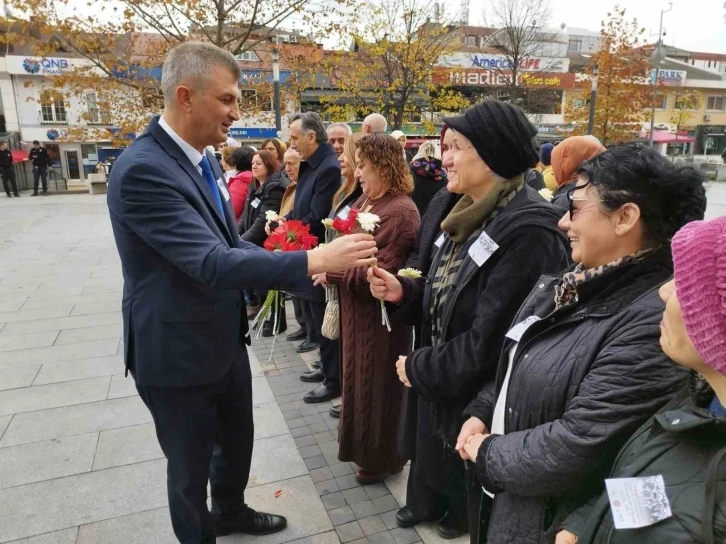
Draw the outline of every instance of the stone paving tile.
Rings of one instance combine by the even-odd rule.
[[[149,423],[100,432],[92,469],[98,470],[164,458],[163,454],[156,438],[154,423]]]
[[[330,519],[334,526],[342,525],[356,520],[355,515],[352,510],[349,506],[342,507],[327,511]]]
[[[32,483],[87,472],[91,469],[98,438],[98,434],[94,433],[5,448],[0,448],[0,489]]]
[[[13,416],[3,416],[1,417],[0,418],[0,439],[2,438]]]
[[[15,415],[0,441],[0,448],[4,447],[81,434],[125,427],[151,422],[152,420],[147,408],[138,396],[129,398],[117,399],[38,411]]]
[[[0,415],[20,414],[20,413],[98,401],[106,398],[110,382],[110,377],[102,377],[89,379],[10,390],[0,392]]]
[[[32,321],[42,319],[57,318],[69,316],[73,308],[73,304],[58,304],[60,305],[49,306],[33,310],[22,310],[10,312],[4,312],[0,313],[0,322],[12,323]]]
[[[47,332],[25,334],[14,336],[6,336],[0,337],[0,352],[11,351],[21,349],[52,346],[58,337],[59,331],[49,331]]]
[[[117,352],[119,343],[118,339],[107,339],[103,340],[65,345],[20,350],[9,352],[0,353],[0,369],[27,366],[39,363],[48,363],[112,355]]]
[[[110,387],[106,399],[112,399],[135,396],[138,394],[135,384],[131,376],[126,377],[124,374],[116,374],[112,376]],[[120,355],[116,355],[119,357],[123,357]]]
[[[87,327],[121,323],[122,317],[120,312],[112,312],[105,314],[99,314],[34,320],[20,323],[19,322],[7,323],[0,332],[0,337],[27,333],[47,331],[53,331]]]
[[[70,315],[74,316],[81,315],[86,315],[119,311],[121,307],[121,299],[117,300],[113,300],[97,302],[78,303],[74,305],[74,307]],[[107,295],[113,295],[113,293],[101,293]]]
[[[388,530],[385,524],[379,515],[375,515],[370,517],[358,520],[361,528],[366,536],[382,532]]]
[[[54,345],[61,345],[113,338],[121,338],[123,333],[123,328],[121,324],[118,324],[62,330],[56,340]]]
[[[365,536],[358,522],[355,521],[335,527],[336,532],[340,540],[343,544],[356,540]]]
[[[124,366],[123,357],[119,355],[111,355],[111,356],[69,361],[54,363],[47,363],[43,364],[37,376],[33,382],[33,385],[40,385],[89,378],[118,374],[124,371]]]
[[[14,541],[9,544],[76,544],[76,540],[78,533],[78,528],[76,527],[54,532]]]
[[[4,370],[0,370],[0,391],[25,387],[30,386],[33,382],[42,366],[40,365],[34,365],[34,366],[14,368]]]

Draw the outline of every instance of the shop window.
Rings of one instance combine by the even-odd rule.
[[[236,59],[240,61],[257,62],[260,60],[258,56],[252,51],[246,51],[236,56]]]
[[[578,109],[585,108],[589,101],[583,98],[574,98],[572,101],[572,107]]]
[[[726,111],[726,96],[709,96],[707,100],[707,108],[706,106],[707,111]]]
[[[568,50],[571,51],[581,51],[582,49],[582,40],[575,40],[571,39],[568,43]]]
[[[465,45],[471,47],[476,47],[478,44],[477,36],[472,35],[469,35],[465,36],[464,41]]]
[[[65,101],[63,96],[60,92],[53,90],[44,90],[40,92],[39,98],[41,118],[42,124],[63,124],[67,123],[67,115]]]
[[[666,110],[668,102],[668,95],[664,93],[657,93],[655,97],[655,106],[656,110]]]

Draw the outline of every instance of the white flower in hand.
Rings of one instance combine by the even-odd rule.
[[[546,200],[549,202],[550,201],[551,201],[554,195],[552,191],[551,190],[547,188],[542,188],[544,189],[539,190],[539,194]]]
[[[398,271],[398,276],[413,279],[418,279],[422,277],[422,273],[420,270],[413,268],[405,268]]]
[[[268,210],[265,214],[265,217],[268,222],[275,222],[279,219],[278,213],[272,210]]]
[[[362,231],[366,233],[371,233],[379,226],[380,220],[379,216],[375,214],[363,212],[360,212],[357,217],[357,221]]]
[[[326,218],[321,221],[325,228],[328,229],[332,228],[333,220],[334,219]]]

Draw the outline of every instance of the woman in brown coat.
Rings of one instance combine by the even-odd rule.
[[[354,462],[361,467],[355,478],[364,485],[380,482],[389,474],[399,472],[406,463],[397,448],[397,437],[403,389],[395,374],[395,361],[402,354],[407,354],[411,347],[411,327],[394,324],[390,333],[382,323],[380,303],[371,294],[367,279],[367,269],[357,268],[342,274],[328,274],[326,278],[318,278],[318,282],[326,281],[339,286],[343,396],[339,441],[339,460]],[[365,135],[358,143],[355,155],[356,171],[364,194],[352,206],[362,212],[369,212],[380,216],[380,226],[373,232],[378,250],[378,266],[394,273],[402,268],[414,243],[420,220],[417,208],[409,196],[413,189],[412,178],[397,141],[385,133]]]

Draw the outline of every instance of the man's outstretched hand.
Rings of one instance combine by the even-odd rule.
[[[377,262],[375,256],[377,249],[373,236],[369,234],[353,234],[340,237],[328,244],[307,252],[308,256],[308,276],[328,272],[342,272],[352,268],[371,266]]]

